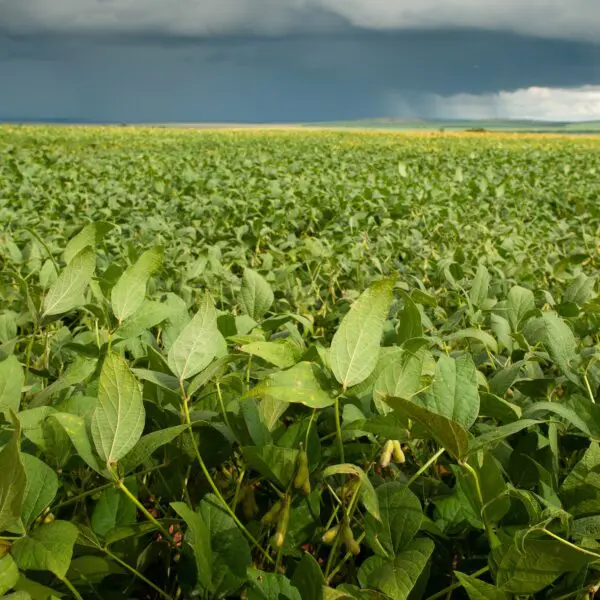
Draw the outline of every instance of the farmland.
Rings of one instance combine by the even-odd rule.
[[[600,301],[597,278],[600,262],[600,140],[590,137],[428,134],[316,131],[204,131],[159,129],[0,127],[0,557],[0,596],[18,599],[87,598],[302,600],[441,598],[585,598],[600,585],[600,408]]]

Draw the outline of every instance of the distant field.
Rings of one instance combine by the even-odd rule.
[[[600,580],[600,138],[497,131],[492,134],[286,128],[220,130],[199,128],[0,126],[0,597],[17,600],[77,599],[418,600],[584,599],[593,597]]]

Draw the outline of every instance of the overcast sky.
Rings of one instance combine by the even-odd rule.
[[[600,0],[310,0],[0,0],[0,119],[71,119],[127,122],[218,121],[280,122],[341,120],[365,117],[534,118],[561,120],[600,119]]]

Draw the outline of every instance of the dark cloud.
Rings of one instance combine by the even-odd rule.
[[[498,92],[544,88],[583,88],[578,96],[560,96],[583,102],[574,114],[600,113],[593,86],[600,83],[600,45],[589,42],[580,18],[565,17],[564,31],[579,32],[554,39],[544,36],[556,15],[550,14],[544,23],[524,23],[536,36],[487,30],[491,24],[473,0],[448,0],[446,4],[463,8],[458,12],[480,27],[456,28],[459,19],[433,0],[412,3],[382,0],[221,0],[215,3],[175,0],[0,0],[0,119],[63,118],[101,121],[156,122],[246,121],[255,122],[323,121],[386,116],[457,116],[464,105],[465,117],[491,110],[500,117],[507,104],[536,98],[535,93],[498,96]],[[519,29],[515,18],[509,24],[503,4],[480,0],[486,6],[494,5],[499,30]],[[597,1],[573,0],[589,18],[588,27],[595,27]],[[532,15],[555,4],[555,0],[530,0],[520,13]],[[541,103],[538,116],[555,114],[552,108]],[[439,7],[439,14],[427,15],[422,6]],[[397,12],[397,7],[411,4],[413,11]],[[193,15],[183,32],[183,17]],[[445,17],[450,27],[438,28]]]

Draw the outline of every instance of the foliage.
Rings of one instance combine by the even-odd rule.
[[[390,135],[158,132],[84,129],[4,128],[0,137],[6,148],[0,172],[0,400],[0,597],[19,599],[92,598],[402,599],[407,598],[586,598],[600,583],[600,408],[599,295],[599,156],[595,142],[492,138],[407,138]]]

